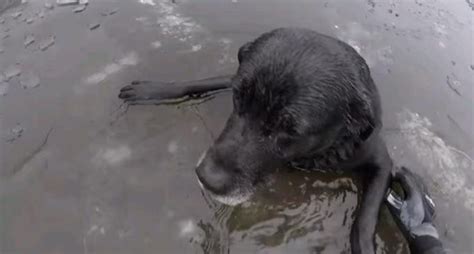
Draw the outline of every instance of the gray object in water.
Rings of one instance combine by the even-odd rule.
[[[56,1],[57,5],[61,6],[70,5],[74,5],[79,3],[79,0],[58,0]]]
[[[44,40],[44,41],[41,42],[39,47],[41,51],[45,51],[49,48],[55,44],[55,36],[50,36],[49,38]]]

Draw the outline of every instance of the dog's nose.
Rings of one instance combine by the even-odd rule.
[[[214,161],[206,156],[202,162],[197,166],[196,171],[199,180],[205,188],[215,194],[225,195],[228,189],[231,182],[231,178],[230,174],[223,169],[218,167],[214,162]]]

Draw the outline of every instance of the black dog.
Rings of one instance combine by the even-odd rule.
[[[380,207],[388,187],[392,163],[384,143],[379,135],[381,124],[381,109],[379,95],[364,59],[352,48],[342,41],[305,29],[293,29],[281,28],[265,34],[241,47],[238,54],[239,68],[235,75],[188,82],[174,83],[139,81],[123,88],[119,97],[133,104],[165,103],[172,99],[201,96],[219,89],[232,88],[234,109],[222,133],[198,164],[196,171],[200,184],[222,202],[230,204],[240,203],[249,197],[257,184],[275,169],[287,165],[309,169],[320,168],[336,168],[342,170],[358,170],[364,174],[364,195],[351,232],[352,253],[374,253],[374,234]]]

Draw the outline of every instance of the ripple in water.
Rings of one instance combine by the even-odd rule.
[[[338,253],[350,251],[349,235],[353,219],[353,214],[357,205],[357,186],[348,175],[334,175],[296,171],[286,171],[275,174],[268,183],[260,187],[251,200],[235,207],[231,207],[219,204],[203,193],[205,199],[209,206],[214,212],[214,218],[212,222],[200,222],[198,225],[205,234],[200,245],[203,253],[258,253],[310,253],[316,251],[320,253]]]

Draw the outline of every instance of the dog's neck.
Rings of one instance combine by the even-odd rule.
[[[373,130],[372,128],[368,128],[368,129],[362,132],[358,135],[344,136],[336,140],[330,147],[326,149],[322,152],[315,153],[309,156],[302,157],[290,162],[290,166],[297,169],[315,171],[315,170],[322,171],[326,171],[339,170],[339,165],[344,162],[346,162],[352,158],[355,152],[368,137],[372,134]]]
[[[290,163],[291,167],[298,169],[304,170],[308,170],[312,171],[317,170],[324,171],[337,170],[339,169],[338,165],[352,158],[354,152],[360,144],[360,142],[354,142],[349,142],[344,145],[331,147],[327,149],[324,153],[315,154],[310,157],[300,158],[291,162]]]

